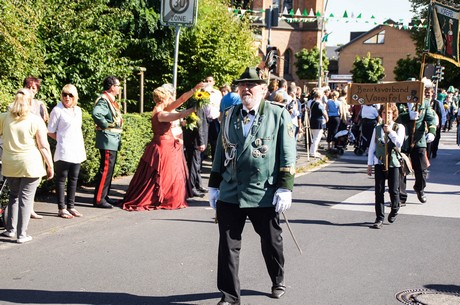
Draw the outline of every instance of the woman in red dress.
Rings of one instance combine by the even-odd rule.
[[[180,106],[191,97],[196,90],[202,88],[204,84],[200,83],[191,90],[185,93],[178,99],[174,102],[172,94],[166,89],[161,86],[153,91],[153,98],[155,105],[152,114],[152,129],[154,136],[152,140],[147,146],[136,171],[129,185],[127,192],[123,201],[123,210],[136,211],[159,209],[178,209],[187,207],[186,198],[189,198],[190,188],[187,188],[188,180],[188,173],[183,151],[182,140],[176,136],[172,131],[172,122],[182,119],[194,112],[194,107],[177,113],[175,109]]]

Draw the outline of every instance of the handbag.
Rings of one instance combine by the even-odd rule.
[[[395,147],[395,151],[397,152],[399,163],[401,164],[400,171],[403,176],[406,176],[410,174],[413,174],[414,172],[411,162],[410,158],[405,154],[400,151],[400,149],[396,149]]]

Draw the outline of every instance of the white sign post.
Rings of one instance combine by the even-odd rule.
[[[161,17],[161,22],[163,25],[170,26],[178,25],[179,26],[194,26],[196,21],[197,9],[197,4],[198,0],[162,0]]]
[[[161,23],[166,26],[175,26],[176,30],[175,45],[174,66],[173,71],[173,84],[174,88],[177,88],[177,69],[178,61],[179,43],[180,27],[183,26],[191,27],[195,25],[196,21],[197,12],[198,0],[162,0],[161,11]]]

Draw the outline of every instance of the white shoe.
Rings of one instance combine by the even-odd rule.
[[[7,231],[9,230],[2,232],[0,235],[4,237],[13,238],[14,238],[16,234],[14,233],[16,232],[11,231]]]
[[[43,219],[43,216],[38,214],[34,211],[32,211],[31,216],[32,219]]]
[[[25,237],[24,237],[17,239],[17,243],[22,244],[28,242],[32,240],[32,237],[31,236],[27,236]]]

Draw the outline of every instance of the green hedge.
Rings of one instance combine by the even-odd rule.
[[[122,145],[121,149],[118,153],[116,165],[114,171],[114,177],[132,175],[135,171],[146,146],[151,140],[153,135],[151,129],[151,113],[137,114],[123,114],[124,126],[122,136]],[[95,146],[95,125],[90,114],[83,110],[82,118],[83,122],[82,127],[85,146],[87,156],[87,160],[82,163],[79,178],[79,185],[92,185],[99,166],[100,156],[99,150]],[[39,188],[40,193],[48,192],[54,190],[54,182],[43,180]],[[49,139],[52,152],[54,157],[55,144],[55,140]]]

